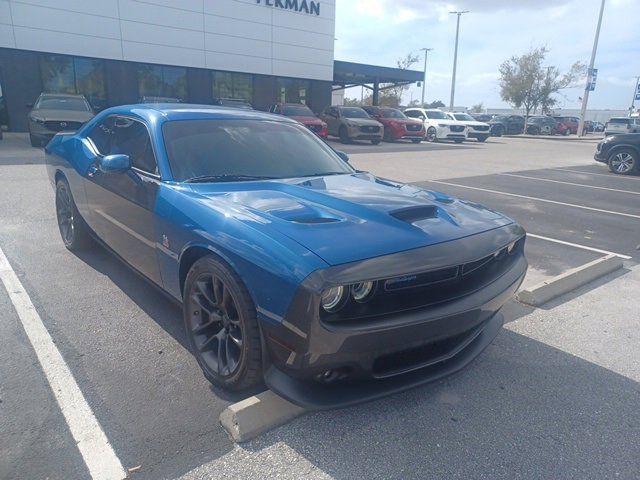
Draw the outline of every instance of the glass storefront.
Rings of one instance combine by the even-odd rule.
[[[187,72],[186,68],[180,67],[174,67],[143,64],[138,66],[138,92],[140,100],[151,101],[179,101],[184,102],[187,98]]]
[[[284,103],[299,103],[306,104],[310,91],[310,81],[306,80],[285,78],[277,78],[277,83],[278,101]]]
[[[242,100],[248,103],[253,103],[253,76],[250,74],[214,71],[212,76],[213,80],[213,95],[215,99],[231,99]]]
[[[94,109],[104,108],[106,104],[105,74],[103,61],[99,60],[56,55],[43,55],[40,59],[40,72],[44,93],[56,93],[81,94],[85,96]]]

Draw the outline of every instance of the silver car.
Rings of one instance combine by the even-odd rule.
[[[607,122],[605,126],[605,136],[610,135],[617,134],[636,133],[640,133],[640,118],[635,117],[614,117]]]
[[[42,93],[38,98],[28,116],[28,120],[31,145],[35,147],[44,145],[57,133],[61,131],[74,131],[78,129],[85,123],[95,116],[91,107],[83,95],[57,94]]]
[[[372,119],[366,111],[359,107],[333,106],[326,108],[319,117],[327,124],[329,135],[339,137],[342,143],[349,143],[353,140],[370,140],[372,144],[377,145],[381,142],[384,135],[384,126],[376,120]]]

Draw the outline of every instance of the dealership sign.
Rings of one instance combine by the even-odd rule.
[[[318,16],[320,15],[320,2],[311,0],[256,0],[256,4],[261,4],[267,6],[300,12]]]

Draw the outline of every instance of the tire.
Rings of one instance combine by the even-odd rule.
[[[207,380],[216,386],[232,392],[239,392],[261,385],[263,378],[261,335],[257,319],[255,306],[246,288],[236,273],[223,261],[212,255],[207,255],[196,261],[187,274],[184,289],[183,313],[186,335],[192,351]]]
[[[422,139],[416,138],[418,139],[411,139],[412,143],[417,144],[421,143]]]
[[[381,139],[372,139],[371,142],[374,145],[379,145],[381,143]]]
[[[622,175],[631,175],[639,171],[640,155],[635,150],[628,148],[621,148],[616,150],[609,156],[607,164],[611,172]]]
[[[61,237],[66,248],[71,251],[78,251],[86,249],[93,246],[93,240],[91,237],[89,228],[79,213],[73,199],[70,187],[66,179],[62,178],[56,182],[56,215]]]
[[[429,142],[432,143],[437,142],[437,132],[435,128],[436,127],[429,127],[427,130],[425,139]]]
[[[484,143],[488,138],[488,136],[486,135],[482,135],[477,137],[477,142]]]
[[[462,139],[454,139],[454,142],[457,144],[461,144],[465,141]]]
[[[540,134],[540,130],[536,127],[537,128],[530,128],[528,133],[532,135],[538,135]]]
[[[494,130],[494,134],[496,137],[500,137],[504,135],[504,127],[501,125],[497,125]]]
[[[565,136],[567,136],[571,135],[571,129],[569,128],[567,128],[564,133]]]
[[[34,147],[39,147],[43,146],[41,144],[43,143],[41,142],[42,141],[32,134],[30,134],[29,137],[31,146]]]
[[[341,125],[339,129],[339,136],[341,143],[346,144],[350,143],[350,139],[348,135],[348,131],[344,125]]]

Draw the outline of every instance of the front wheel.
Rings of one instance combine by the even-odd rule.
[[[435,128],[436,127],[429,127],[427,130],[426,135],[426,139],[428,142],[432,142],[432,143],[437,141],[437,132]]]
[[[501,137],[504,133],[504,127],[503,127],[500,125],[498,125],[494,130],[493,132],[494,136],[499,137]]]
[[[571,133],[571,129],[567,128],[564,133],[565,136],[569,136]]]
[[[341,126],[339,130],[339,136],[341,143],[346,144],[350,142],[350,138],[349,138],[347,130],[345,126]]]
[[[66,248],[72,251],[82,250],[92,245],[92,239],[89,232],[89,228],[79,213],[73,199],[69,185],[66,179],[62,178],[56,182],[56,215],[60,233],[64,244]]]
[[[422,139],[418,138],[413,138],[415,139],[411,139],[412,143],[417,144],[421,143]]]
[[[246,288],[236,273],[222,261],[211,255],[207,255],[195,262],[187,275],[185,283],[183,309],[185,328],[189,343],[198,363],[207,379],[213,384],[230,391],[242,391],[259,385],[262,381],[262,351],[260,333],[254,304]]]
[[[41,147],[42,143],[40,139],[32,134],[30,134],[29,137],[31,146],[34,147]]]
[[[638,169],[639,158],[638,153],[631,149],[624,148],[616,151],[609,157],[608,164],[610,171],[617,174],[628,175],[635,173]]]
[[[379,145],[381,143],[381,139],[372,139],[371,142],[374,145]]]

